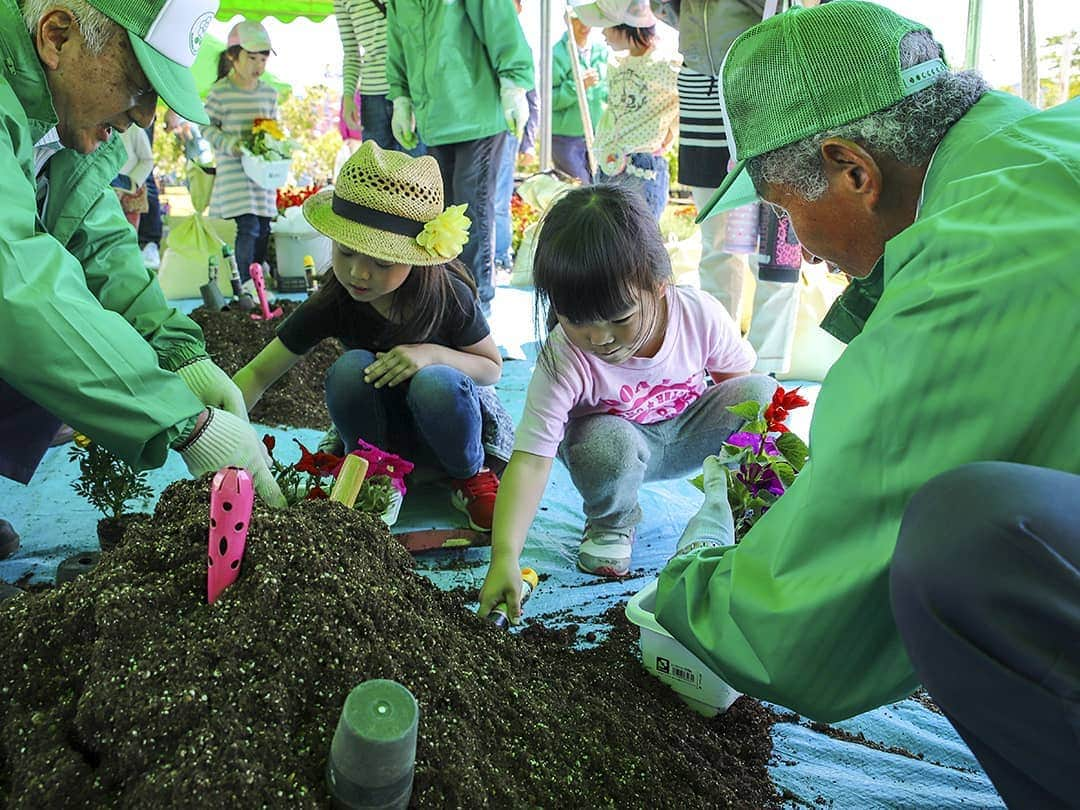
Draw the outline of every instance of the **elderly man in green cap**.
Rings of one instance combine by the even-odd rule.
[[[246,418],[242,396],[226,374],[208,358],[198,326],[167,304],[155,278],[144,268],[136,237],[109,185],[127,155],[115,132],[150,124],[159,96],[189,121],[207,122],[189,68],[218,3],[214,0],[22,0],[0,0],[0,249],[0,474],[27,483],[62,420],[139,468],[160,466],[170,448],[178,450],[195,476],[230,464],[249,468],[264,500],[282,503],[259,440]],[[18,548],[10,531],[2,555]]]
[[[838,720],[905,697],[922,682],[947,713],[1009,804],[1055,808],[1075,802],[1080,722],[1080,476],[1080,271],[1080,99],[1041,112],[1009,94],[991,91],[977,73],[951,71],[927,28],[868,1],[836,0],[812,9],[796,8],[749,29],[732,44],[721,71],[724,108],[738,163],[703,216],[760,198],[788,215],[805,250],[849,273],[853,283],[822,326],[850,343],[823,383],[810,431],[811,460],[778,503],[734,546],[722,472],[713,459],[706,463],[707,498],[660,577],[655,613],[663,626],[735,688],[824,720]]]

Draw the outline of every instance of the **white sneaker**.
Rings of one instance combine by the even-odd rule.
[[[160,268],[160,255],[158,245],[149,241],[142,249],[142,255],[145,267],[149,269],[156,270]]]
[[[635,533],[634,527],[613,528],[594,526],[587,523],[578,554],[578,567],[585,572],[608,577],[622,577],[628,575]]]

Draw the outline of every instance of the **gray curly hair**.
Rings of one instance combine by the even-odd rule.
[[[837,128],[805,138],[748,160],[747,170],[758,189],[765,184],[784,186],[808,201],[819,199],[828,187],[820,145],[828,138],[837,137],[857,142],[872,153],[888,155],[903,163],[914,166],[922,164],[928,160],[946,133],[990,88],[976,71],[948,72],[929,87],[889,107]],[[907,33],[900,42],[900,62],[903,69],[943,55],[942,48],[926,30]]]
[[[68,10],[76,21],[84,39],[86,50],[92,55],[100,55],[116,35],[123,30],[121,26],[84,0],[24,0],[22,11],[23,19],[31,34],[36,36],[38,26],[43,16],[50,11],[59,8]]]

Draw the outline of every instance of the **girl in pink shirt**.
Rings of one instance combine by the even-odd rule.
[[[642,519],[637,496],[641,483],[689,476],[738,428],[741,420],[726,409],[745,400],[769,401],[776,384],[768,377],[749,374],[756,356],[722,305],[705,292],[672,284],[670,261],[657,226],[640,195],[615,184],[580,188],[565,195],[547,212],[539,235],[533,268],[539,315],[546,312],[550,332],[539,357],[495,507],[491,562],[480,598],[481,616],[504,600],[516,617],[521,583],[519,558],[556,456],[561,459],[584,500],[585,526],[577,565],[586,572],[615,577],[628,574],[636,525]]]

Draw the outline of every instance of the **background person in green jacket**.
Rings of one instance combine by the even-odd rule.
[[[416,145],[418,134],[440,165],[447,205],[466,204],[471,223],[469,241],[459,258],[473,273],[484,314],[489,314],[493,293],[493,224],[497,165],[508,130],[521,138],[530,113],[525,92],[533,87],[533,59],[516,14],[513,0],[389,0],[387,20],[387,78],[394,109],[391,124],[395,139],[408,149]]]
[[[722,544],[730,538],[723,474],[711,476],[704,507],[692,521],[659,581],[655,614],[662,625],[735,688],[823,720],[837,720],[903,698],[923,682],[975,753],[1008,804],[1053,808],[1075,804],[1080,720],[1080,540],[1076,528],[1080,395],[1080,275],[1076,271],[1080,176],[1080,99],[1041,112],[1012,95],[991,91],[975,72],[951,72],[928,29],[871,2],[837,0],[813,9],[794,9],[753,27],[736,40],[725,59],[721,86],[738,166],[713,197],[719,211],[759,195],[788,214],[806,251],[839,266],[855,279],[832,325],[846,326],[850,345],[825,378],[810,426],[810,461],[784,495],[735,546]]]
[[[593,181],[587,156],[583,125],[570,55],[569,33],[564,33],[553,49],[552,70],[552,134],[551,138],[552,158],[555,168],[587,184]],[[571,23],[574,34],[573,50],[577,57],[588,105],[591,123],[595,127],[606,105],[608,48],[602,43],[587,43],[591,29],[572,12]]]
[[[168,305],[154,276],[145,269],[136,236],[109,185],[127,155],[115,131],[150,123],[160,91],[167,104],[189,120],[206,121],[189,69],[205,29],[217,8],[215,0],[160,1],[136,6],[117,0],[27,0],[21,9],[10,0],[0,0],[0,207],[0,474],[25,483],[29,480],[62,420],[138,468],[160,466],[170,448],[178,450],[195,476],[231,464],[250,468],[261,496],[273,503],[283,502],[267,466],[261,443],[244,416],[243,398],[236,386],[208,357],[197,325]]]

